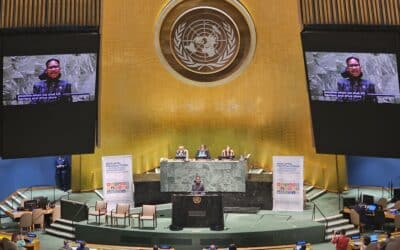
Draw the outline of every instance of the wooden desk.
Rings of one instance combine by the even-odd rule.
[[[40,240],[37,238],[36,238],[30,243],[26,243],[25,248],[28,250],[40,250]]]
[[[386,219],[390,219],[394,220],[395,216],[395,214],[390,213],[392,212],[387,211],[383,212],[385,213],[385,217]],[[346,207],[344,208],[343,209],[343,213],[350,214],[350,210],[352,209]]]
[[[31,213],[32,215],[32,211],[13,211],[7,210],[9,211],[5,211],[6,214],[14,220],[19,219],[20,219],[22,215],[26,213]],[[48,208],[43,210],[44,215],[51,215],[53,212],[53,208]]]
[[[348,247],[348,250],[359,250],[361,245],[355,245],[355,244],[354,240],[350,240]],[[378,242],[384,242],[386,239],[387,235],[385,234],[379,234],[378,237]],[[391,239],[398,239],[400,236],[400,232],[393,232],[391,235]],[[359,242],[362,242],[363,240],[362,236],[359,240]]]

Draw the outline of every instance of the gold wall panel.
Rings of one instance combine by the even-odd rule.
[[[186,84],[169,73],[162,65],[155,51],[154,34],[157,17],[166,2],[161,0],[118,0],[118,4],[110,0],[103,0],[100,74],[99,133],[99,145],[94,154],[73,156],[73,190],[78,191],[89,190],[101,187],[101,156],[131,154],[133,157],[133,172],[138,175],[159,166],[159,157],[172,157],[178,145],[183,144],[188,148],[192,158],[197,147],[203,143],[208,145],[212,156],[216,157],[227,144],[232,145],[237,155],[251,153],[250,166],[261,167],[267,170],[272,170],[272,155],[303,155],[305,159],[305,182],[334,190],[337,186],[335,156],[316,154],[313,145],[312,132],[304,66],[300,39],[301,23],[300,12],[298,2],[293,0],[250,0],[242,1],[254,19],[257,35],[257,44],[254,59],[240,76],[222,86],[202,87]],[[347,183],[343,158],[339,156],[340,187]]]

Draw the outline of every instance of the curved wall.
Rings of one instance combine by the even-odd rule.
[[[133,172],[137,174],[145,172],[158,166],[160,157],[172,157],[178,145],[185,144],[192,157],[199,144],[205,143],[209,146],[212,156],[217,156],[225,145],[230,144],[238,154],[252,153],[250,165],[272,170],[272,155],[305,155],[305,182],[332,189],[337,189],[335,156],[316,154],[313,145],[311,126],[303,60],[300,39],[301,26],[297,1],[289,0],[249,1],[241,1],[249,11],[255,23],[257,35],[257,44],[254,58],[247,69],[238,77],[224,85],[213,87],[200,87],[188,84],[172,76],[163,66],[157,56],[154,44],[154,33],[157,17],[166,1],[130,0],[120,0],[117,5],[112,1],[103,1],[100,82],[99,145],[94,155],[79,155],[73,157],[73,189],[77,191],[94,189],[102,186],[101,175],[101,156],[110,155],[129,154],[133,155]],[[343,158],[339,157],[341,180],[346,180]]]
[[[56,184],[55,173],[55,167],[56,157],[39,157],[35,158],[11,159],[6,160],[2,159],[0,161],[0,182],[1,180],[0,189],[0,200],[2,200],[8,196],[12,193],[21,188],[27,188],[33,186],[53,186]]]

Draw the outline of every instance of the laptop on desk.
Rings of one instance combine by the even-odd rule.
[[[353,240],[355,246],[360,246],[361,244],[361,239],[360,241],[361,236],[359,235],[353,235],[352,237],[351,235],[351,239]]]
[[[371,242],[377,242],[378,240],[378,235],[376,234],[371,234],[370,236]]]
[[[376,211],[377,207],[377,205],[373,204],[367,206],[367,211],[372,213]]]

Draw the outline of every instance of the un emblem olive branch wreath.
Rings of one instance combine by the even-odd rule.
[[[222,55],[218,58],[217,62],[211,63],[199,63],[194,61],[188,54],[184,48],[182,41],[182,37],[187,23],[180,24],[175,31],[174,38],[174,47],[176,54],[179,58],[187,67],[195,68],[200,71],[203,67],[207,67],[212,70],[216,69],[214,68],[219,68],[223,66],[232,58],[235,53],[236,45],[236,39],[234,33],[234,31],[231,26],[227,23],[223,21],[223,28],[227,34],[227,46]]]
[[[177,28],[175,32],[174,39],[174,46],[176,53],[176,54],[183,63],[187,66],[191,68],[193,68],[201,66],[203,66],[198,63],[194,62],[190,56],[185,52],[184,47],[182,43],[182,36],[185,29],[186,23],[181,23]]]

